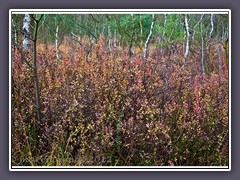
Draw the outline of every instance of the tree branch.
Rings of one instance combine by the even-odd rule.
[[[26,63],[30,68],[35,69],[26,58],[24,54],[20,48],[18,44],[14,43],[18,50],[21,55],[21,57]]]

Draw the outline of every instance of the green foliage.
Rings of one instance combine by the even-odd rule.
[[[156,34],[160,34],[162,37],[163,33],[164,31],[165,33],[164,37],[166,37],[166,40],[173,43],[180,42],[184,40],[185,33],[184,24],[183,19],[182,21],[181,15],[175,14],[170,14],[172,15],[167,15],[167,20],[164,28],[164,20],[161,21],[161,24],[156,24]]]

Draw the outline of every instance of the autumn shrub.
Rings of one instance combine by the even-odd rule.
[[[100,38],[97,47],[90,54],[82,47],[73,52],[73,59],[67,54],[63,54],[61,59],[55,58],[55,52],[50,50],[46,52],[42,50],[38,52],[38,71],[41,107],[41,120],[37,121],[35,101],[35,89],[32,69],[24,63],[20,63],[21,56],[17,53],[12,75],[12,163],[17,166],[28,165],[71,165],[86,166],[90,165],[123,166],[209,166],[214,165],[219,166],[228,165],[228,75],[226,67],[221,74],[210,68],[205,75],[195,68],[196,62],[194,56],[188,59],[186,67],[177,62],[183,57],[177,54],[169,58],[152,53],[150,57],[146,59],[136,56],[129,58],[126,52],[122,51],[114,52],[114,59]],[[210,61],[217,66],[218,61]]]

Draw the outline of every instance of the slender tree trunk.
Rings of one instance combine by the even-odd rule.
[[[121,38],[121,36],[122,35],[118,34],[118,39],[119,37],[118,44],[119,50],[121,47],[121,40],[120,42]]]
[[[131,14],[132,19],[133,27],[132,33],[129,45],[128,53],[128,57],[129,61],[132,55],[132,49],[131,51],[132,47],[133,41],[135,31],[135,27],[133,14]],[[127,26],[126,24],[126,28],[127,30]]]
[[[12,28],[14,31],[14,42],[12,54],[12,68],[14,68],[15,57],[16,51],[18,44],[18,40],[16,27],[14,22],[12,18],[12,24],[13,28]]]
[[[152,21],[149,34],[147,39],[145,43],[144,56],[144,58],[147,58],[149,53],[148,47],[149,45],[150,40],[152,36],[153,28],[154,30],[155,20],[156,20],[154,14],[152,16]]]
[[[211,29],[209,37],[212,38],[212,34],[214,29],[213,16],[213,14],[211,14]]]
[[[165,14],[164,23],[163,27],[163,31],[161,41],[161,54],[163,54],[163,45],[165,38],[166,25],[167,21],[167,14]]]
[[[202,55],[201,56],[202,70],[202,74],[204,75],[205,74],[204,61],[204,57],[205,59],[204,54],[204,44],[203,29],[202,30],[203,26],[202,28],[203,24],[201,22],[201,51]]]
[[[16,51],[16,46],[18,45],[17,36],[17,32],[15,28],[14,31],[14,43],[13,50],[12,63],[12,67],[14,68],[15,57]]]
[[[33,49],[34,55],[33,53],[34,67],[34,77],[36,92],[36,99],[37,115],[38,121],[42,120],[41,119],[40,114],[40,100],[39,85],[38,81],[37,66],[37,37],[38,29],[39,21],[35,21],[35,29],[33,43],[34,47],[33,45]]]
[[[14,42],[16,46],[18,43],[17,31],[18,30],[14,29]]]
[[[217,36],[218,40],[218,46],[217,51],[218,49],[218,60],[219,64],[218,62],[219,66],[218,65],[219,76],[222,72],[222,61],[221,48],[220,39],[221,35],[220,34],[220,29],[219,31],[220,27],[217,27],[217,34],[218,38]],[[220,80],[219,81],[220,83]]]
[[[190,35],[188,21],[188,16],[186,13],[185,18],[185,23],[186,37],[186,50],[184,55],[185,59],[186,59],[189,54],[190,50]]]
[[[56,56],[58,60],[59,58],[59,43],[58,32],[59,30],[58,25],[56,29],[55,40],[56,52]]]
[[[140,25],[141,39],[140,45],[141,45],[142,48],[143,40],[143,28],[142,24],[141,13],[139,17]]]
[[[115,20],[115,26],[114,39],[114,48],[118,47],[117,46],[117,24]]]
[[[218,55],[219,67],[218,65],[219,76],[222,72],[222,60],[221,49],[221,45],[218,41]]]
[[[31,19],[29,14],[25,14],[25,16],[23,22],[23,29],[24,33],[23,44],[23,49],[26,51],[30,51],[31,42],[30,41],[30,23]]]
[[[81,39],[81,38],[82,37],[78,36],[72,32],[71,31],[73,41],[75,41],[81,46],[82,46]]]
[[[108,46],[110,54],[111,55],[112,54],[111,41],[111,32],[110,25],[108,25]]]
[[[225,51],[225,55],[226,61],[225,59],[227,68],[228,66],[228,60],[229,56],[228,47],[228,40],[229,39],[225,40],[224,45],[224,47],[223,47]]]

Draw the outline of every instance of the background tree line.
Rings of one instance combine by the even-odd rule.
[[[72,43],[73,49],[79,45],[81,46],[83,40],[86,40],[90,48],[98,41],[100,35],[105,39],[106,39],[109,45],[109,51],[111,51],[118,47],[126,47],[130,52],[132,46],[138,47],[143,56],[144,49],[147,39],[150,32],[152,21],[154,20],[154,25],[151,40],[152,45],[161,49],[161,53],[165,52],[167,53],[177,50],[177,44],[180,43],[184,46],[184,50],[185,58],[190,53],[195,53],[190,50],[196,47],[202,51],[202,55],[203,61],[207,61],[209,57],[204,57],[205,51],[207,51],[210,45],[210,41],[216,41],[225,48],[227,48],[228,34],[228,15],[224,14],[155,14],[154,19],[153,19],[151,14],[72,14],[44,14],[42,19],[38,28],[38,42],[44,44],[46,47],[50,44],[56,44],[57,57],[58,55],[58,47],[60,46],[64,39],[68,38]],[[13,45],[15,40],[21,44],[24,38],[23,26],[24,14],[14,15],[12,20],[14,27],[12,38]],[[31,17],[30,28],[30,36],[34,35],[34,19]]]

